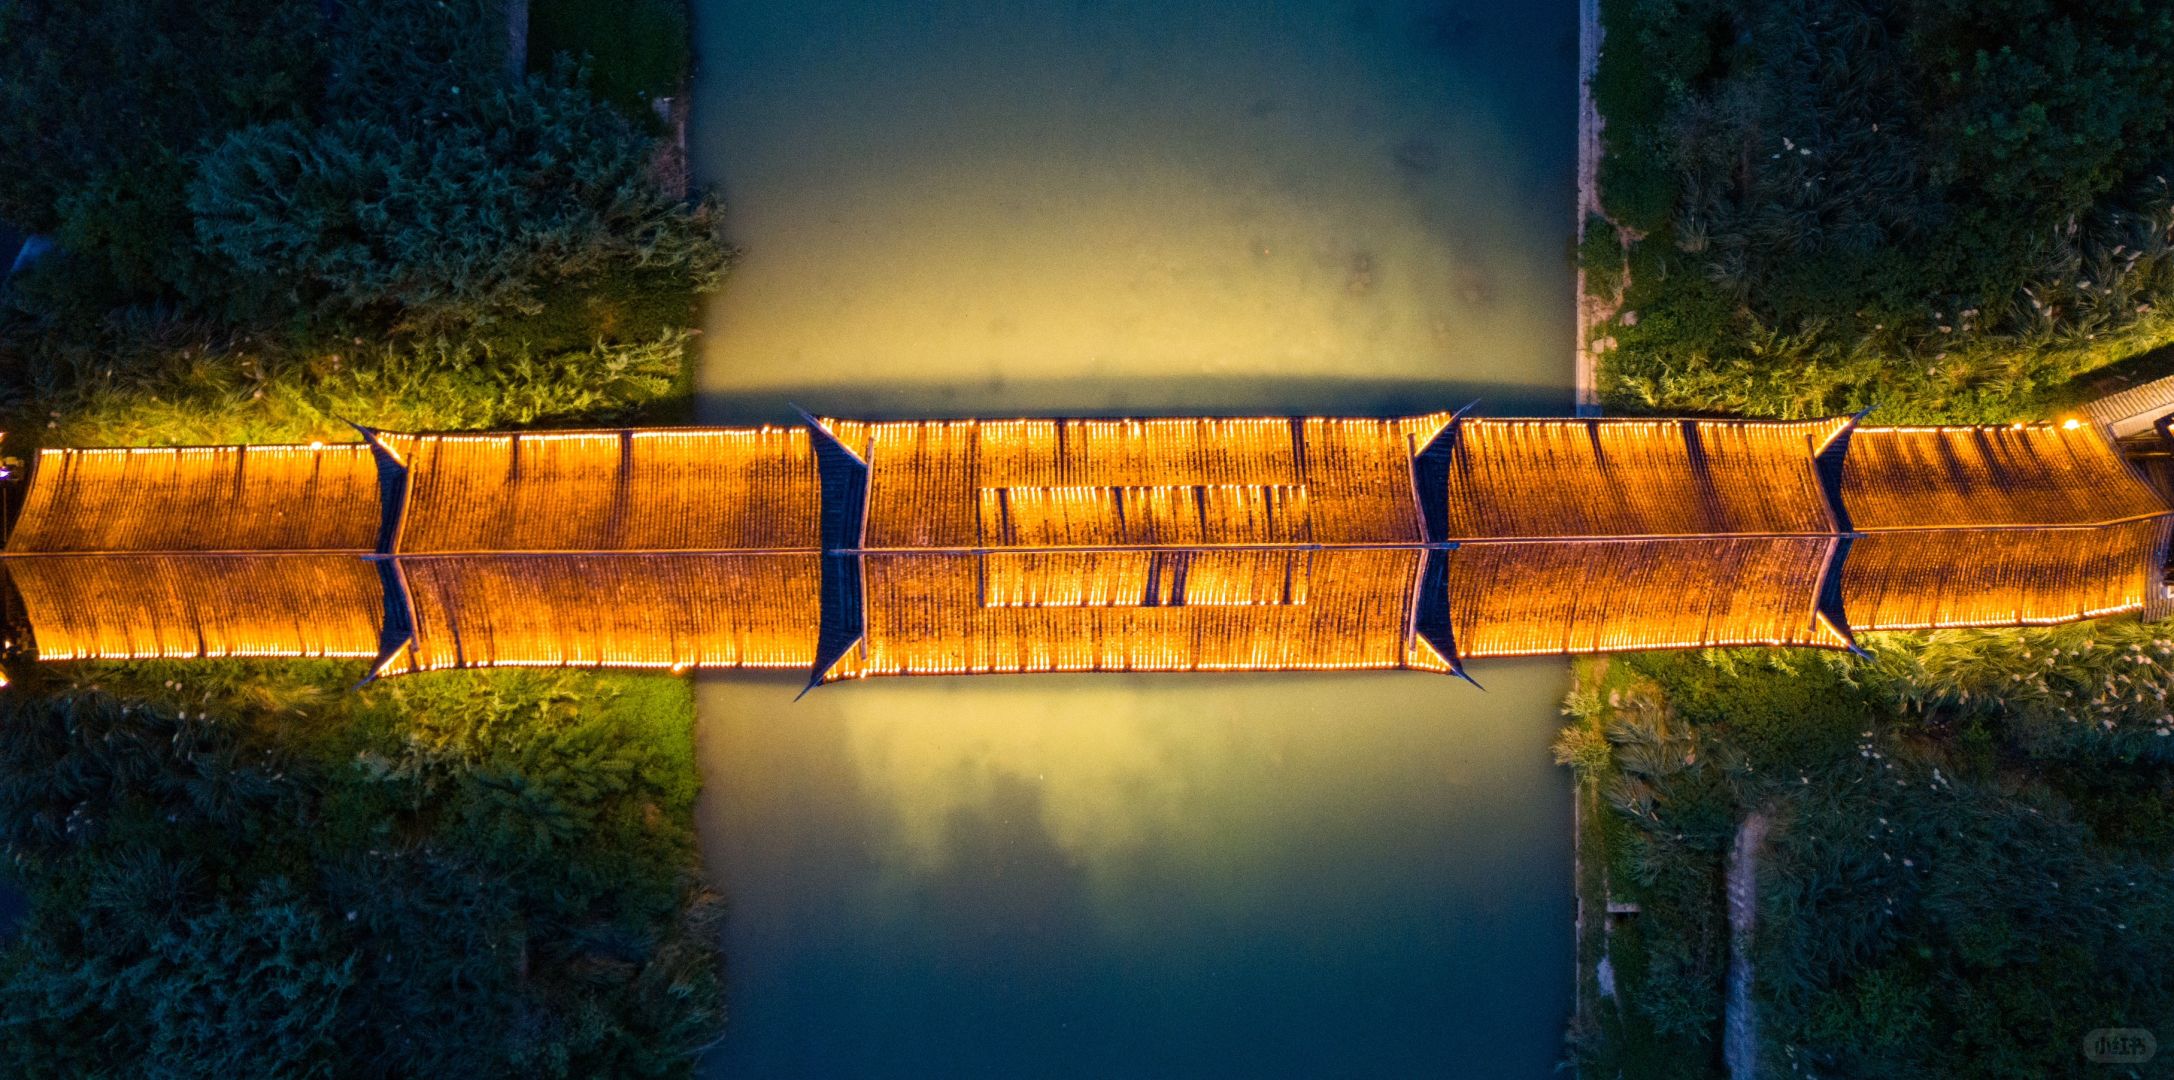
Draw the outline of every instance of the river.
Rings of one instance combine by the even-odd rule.
[[[1575,7],[1438,2],[697,0],[696,172],[721,188],[744,260],[709,313],[699,385],[706,420],[784,422],[790,402],[844,416],[1406,412],[1480,403],[1497,416],[1570,409]],[[1541,1077],[1559,1056],[1572,979],[1569,780],[1547,757],[1567,667],[1551,661],[1476,665],[1487,692],[1433,675],[1052,676],[909,680],[825,687],[794,704],[798,678],[712,677],[700,687],[701,826],[706,871],[727,896],[728,1032],[704,1068],[717,1077]]]

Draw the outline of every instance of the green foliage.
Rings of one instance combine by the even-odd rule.
[[[253,340],[227,338],[213,347],[198,342],[224,337],[187,323],[129,322],[89,340],[37,337],[23,350],[12,404],[18,416],[10,446],[19,451],[34,445],[173,445],[354,439],[350,421],[397,430],[453,430],[638,420],[675,407],[689,344],[688,332],[667,329],[651,340],[539,353],[520,345],[505,353],[479,343],[437,340],[308,353]]]
[[[564,57],[584,59],[593,72],[598,95],[640,117],[653,117],[646,105],[651,99],[676,94],[687,75],[691,63],[686,5],[676,0],[534,0],[529,9],[529,66],[548,71]]]
[[[1602,734],[1585,725],[1569,725],[1559,732],[1552,749],[1556,764],[1572,767],[1582,776],[1595,774],[1606,768],[1610,759],[1610,746]]]
[[[1600,177],[1611,214],[1640,230],[1627,305],[1637,318],[1609,331],[1620,345],[1603,370],[1603,393],[1617,409],[1801,415],[1880,407],[1882,419],[2006,419],[2046,412],[2078,374],[2167,341],[2166,301],[2174,295],[2174,201],[2164,177],[2174,157],[2174,13],[2143,0],[2082,6],[2023,0],[1987,5],[1918,0],[1891,4],[1619,0],[1604,8],[1609,44],[1594,90],[1606,118],[1609,157]]]
[[[2174,878],[2162,851],[2146,856],[2100,845],[2059,801],[2018,795],[1999,786],[1955,781],[1907,744],[1873,739],[1857,763],[1782,794],[1789,824],[1773,837],[1758,948],[1763,1029],[1771,1044],[1826,1075],[2039,1077],[2071,1070],[2086,1030],[2108,1026],[2154,1026],[2174,1014],[2174,978],[2149,958],[2174,943]]]
[[[193,1076],[682,1075],[719,1020],[713,905],[693,882],[691,696],[680,680],[561,673],[421,676],[345,696],[321,685],[353,679],[353,664],[218,663],[197,686],[174,680],[178,664],[100,664],[69,673],[87,688],[0,702],[0,836],[38,899],[24,935],[0,960],[0,1069],[24,1077],[100,1075]],[[435,708],[465,717],[457,737],[408,720]],[[229,702],[224,688],[256,688]]]
[[[256,313],[296,310],[340,317],[372,317],[404,329],[437,329],[538,312],[543,287],[627,267],[670,269],[699,291],[720,283],[727,257],[707,206],[685,207],[649,180],[650,141],[582,89],[536,77],[519,86],[478,85],[414,116],[380,112],[316,125],[282,122],[236,132],[204,160],[188,200],[200,242],[258,290],[240,301]]]
[[[1619,299],[1625,283],[1625,264],[1623,248],[1615,227],[1606,217],[1596,214],[1587,216],[1584,233],[1577,246],[1577,264],[1585,275],[1585,287],[1591,293],[1611,302]]]
[[[1903,708],[1963,714],[1998,728],[2001,738],[2032,758],[2174,763],[2174,716],[2169,716],[2168,695],[2174,688],[2174,627],[2129,619],[2012,630],[1977,630],[1882,636],[1871,644],[1878,662],[1864,677]]]
[[[1605,119],[1604,154],[1599,166],[1599,180],[1608,213],[1624,225],[1644,232],[1663,228],[1680,192],[1676,170],[1666,157],[1659,131],[1673,97],[1698,76],[1706,61],[1704,30],[1673,3],[1642,3],[1637,0],[1604,0],[1601,6],[1606,33],[1592,85],[1593,99]]]
[[[0,696],[0,838],[34,904],[22,936],[0,955],[0,1074],[30,1076],[682,1076],[721,1023],[714,902],[694,878],[691,694],[683,680],[554,673],[416,675],[354,692],[354,663],[84,664],[32,672]],[[44,444],[157,444],[352,439],[346,420],[419,431],[663,419],[683,395],[697,293],[716,284],[726,259],[708,204],[683,205],[649,181],[650,141],[564,69],[506,84],[495,0],[401,0],[364,4],[70,4],[0,4],[0,54],[39,78],[1,85],[0,162],[20,167],[65,134],[53,169],[0,169],[0,215],[60,231],[68,252],[13,282],[0,321],[0,405],[17,454]]]
[[[128,198],[167,206],[179,189],[169,174],[152,184],[143,174],[236,127],[295,113],[304,106],[321,52],[318,5],[281,0],[9,0],[0,10],[0,140],[0,219],[35,231],[97,228],[91,217],[103,199],[63,206],[75,193],[89,188],[133,189]],[[174,243],[187,233],[161,220],[162,232],[130,239],[147,250]]]
[[[1853,751],[1859,733],[1874,717],[1874,705],[1852,679],[1849,660],[1821,652],[1748,649],[1682,653],[1655,653],[1623,658],[1625,665],[1664,684],[1673,713],[1702,731],[1717,735],[1754,770],[1814,766],[1837,759]]]
[[[1612,862],[1610,891],[1642,903],[1628,958],[1618,969],[1619,992],[1649,1018],[1652,1033],[1711,1039],[1718,1020],[1717,937],[1724,910],[1717,865],[1737,822],[1754,806],[1775,822],[1761,857],[1755,991],[1766,1071],[1866,1077],[2032,1077],[2072,1072],[2085,1031],[2098,1027],[2161,1026],[2174,1017],[2174,973],[2155,961],[2174,941],[2174,763],[2165,694],[2174,677],[2174,642],[2164,625],[2115,620],[2062,627],[1872,637],[1870,660],[1815,654],[1719,650],[1613,658],[1607,694],[1582,690],[1577,722],[1608,734],[1607,760],[1585,767],[1609,795],[1599,834]],[[1611,1060],[1606,1046],[1586,1051],[1590,1060]],[[1613,1038],[1642,1038],[1621,1025]]]
[[[563,63],[522,79],[506,75],[503,6],[493,0],[398,0],[341,6],[323,27],[312,5],[219,0],[206,7],[140,0],[102,6],[46,0],[0,8],[0,55],[46,76],[9,80],[0,96],[11,107],[0,128],[0,217],[60,233],[64,248],[20,282],[13,300],[42,319],[81,329],[119,307],[173,308],[275,332],[299,343],[408,332],[441,333],[547,318],[562,322],[571,297],[639,279],[677,297],[715,288],[729,259],[710,201],[685,202],[653,181],[654,125],[639,110],[633,120],[590,93],[584,73]],[[536,345],[557,350],[593,344],[594,333]],[[86,104],[114,109],[112,116],[85,116]]]

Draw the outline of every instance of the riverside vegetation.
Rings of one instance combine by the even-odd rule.
[[[654,182],[659,126],[644,101],[685,69],[684,36],[592,74],[567,39],[591,4],[538,2],[536,47],[525,72],[508,72],[503,8],[490,0],[293,3],[286,0],[12,0],[0,6],[0,221],[57,236],[60,250],[14,278],[0,296],[0,424],[17,459],[39,446],[353,439],[348,420],[392,428],[447,429],[683,418],[697,298],[720,285],[730,260],[707,199],[685,200]],[[723,1019],[714,901],[695,874],[691,691],[678,678],[580,673],[435,673],[355,690],[358,663],[219,661],[25,667],[0,699],[0,839],[33,910],[0,955],[0,1071],[22,1076],[682,1076]],[[685,24],[667,0],[612,5],[660,34]]]
[[[1582,893],[1588,918],[1573,1057],[1596,1076],[1719,1076],[1730,938],[1722,872],[1739,824],[1756,811],[1773,823],[1759,859],[1753,995],[1760,1075],[1889,1078],[2131,1075],[2084,1059],[2087,1031],[2136,1026],[2174,1037],[2174,824],[2174,627],[2119,619],[2068,627],[1869,637],[1870,657],[1713,651],[1582,662],[1557,753],[1580,776]],[[1607,40],[1593,91],[1605,118],[1604,209],[1579,254],[1596,289],[1621,303],[1599,371],[1609,409],[1798,417],[1871,409],[1873,422],[1999,421],[2049,417],[2108,386],[2163,373],[2174,321],[2174,8],[2135,0],[2083,5],[2053,2],[1602,0]],[[1602,916],[1602,898],[1638,904],[1635,916]],[[1613,979],[1606,995],[1593,971],[1605,956]]]
[[[2174,9],[2146,0],[2074,4],[2051,0],[1810,0],[1602,0],[1606,40],[1592,90],[1606,122],[1599,178],[1609,222],[1595,222],[1580,256],[1597,291],[1622,303],[1619,317],[1594,335],[1615,342],[1601,373],[1601,393],[1610,409],[1790,416],[1839,414],[1870,406],[1886,422],[2034,417],[2073,398],[2082,375],[2174,339]]]

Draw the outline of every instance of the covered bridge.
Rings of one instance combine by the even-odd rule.
[[[1403,419],[817,420],[795,427],[433,435],[371,433],[367,445],[44,451],[5,556],[43,657],[341,656],[374,658],[376,673],[518,665],[802,669],[816,682],[884,675],[1076,671],[1461,670],[1471,658],[1723,645],[1853,646],[1856,631],[2043,623],[2166,607],[2162,569],[2172,513],[2092,427],[1875,428],[1840,419],[1806,422],[1604,419],[1483,419],[1437,414]]]

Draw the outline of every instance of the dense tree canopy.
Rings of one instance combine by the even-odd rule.
[[[378,110],[313,126],[287,121],[236,131],[203,161],[189,197],[198,239],[243,279],[265,287],[253,301],[264,308],[382,314],[404,325],[436,328],[537,309],[540,291],[554,281],[597,275],[621,266],[670,267],[706,288],[716,284],[726,261],[705,212],[690,212],[648,178],[648,142],[618,113],[578,88],[535,77],[523,85],[448,87],[449,97],[419,115]]]
[[[86,664],[26,671],[0,695],[0,843],[33,904],[21,936],[0,950],[0,1074],[33,1078],[683,1076],[721,1022],[713,901],[695,879],[691,692],[684,680],[567,674],[429,676],[355,692],[352,663]],[[0,421],[15,455],[51,440],[81,445],[253,442],[353,437],[346,419],[427,430],[622,421],[641,411],[680,420],[697,295],[717,284],[727,258],[710,204],[658,186],[652,129],[595,98],[580,70],[510,71],[498,0],[0,0],[0,221],[57,232],[62,252],[0,286]]]
[[[485,679],[457,676],[360,702],[306,706],[305,715],[350,729],[297,744],[244,705],[211,711],[95,692],[0,700],[0,840],[39,898],[24,938],[0,966],[0,1065],[12,1077],[107,1075],[120,1062],[137,1077],[651,1076],[680,1074],[717,1023],[717,980],[704,901],[687,906],[688,788],[674,762],[687,736],[664,727],[680,716],[641,681],[549,676]],[[393,708],[432,711],[402,737],[384,728]]]
[[[650,173],[656,143],[645,127],[589,92],[585,73],[562,63],[525,78],[507,73],[503,6],[490,0],[400,0],[323,6],[274,0],[29,2],[0,5],[0,57],[12,74],[0,90],[0,220],[59,232],[65,256],[23,284],[20,297],[35,312],[83,317],[123,304],[176,303],[201,315],[256,326],[336,335],[353,329],[446,331],[539,311],[552,288],[634,272],[675,275],[690,290],[714,288],[728,259],[709,206],[660,189]]]
[[[1762,1074],[1888,1078],[2029,1078],[2077,1074],[2085,1033],[2100,1028],[2160,1028],[2174,1018],[2174,971],[2157,959],[2174,946],[2174,732],[2164,696],[2174,684],[2174,643],[2166,626],[2124,621],[2029,630],[1900,635],[1873,640],[1871,658],[1723,650],[1621,657],[1572,697],[1573,725],[1557,752],[1597,786],[1601,809],[1584,850],[1606,866],[1590,887],[1643,906],[1636,920],[1605,935],[1619,995],[1578,1043],[1592,1068],[1627,1077],[1716,1077],[1730,943],[1721,873],[1741,822],[1755,811],[1771,822],[1757,865],[1757,927],[1750,952]]]
[[[1873,403],[1917,410],[1991,410],[2062,378],[2167,337],[2163,308],[2174,299],[2174,176],[2174,9],[2146,0],[2082,3],[2065,0],[1820,0],[1814,3],[1612,0],[1596,95],[1609,123],[1600,183],[1614,220],[1644,236],[1631,248],[1628,304],[1639,320],[1611,328],[1623,345],[1613,370],[1619,404],[1752,408],[1768,412],[1834,412]]]

